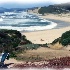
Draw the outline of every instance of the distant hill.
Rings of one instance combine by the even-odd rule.
[[[47,5],[45,6],[40,8],[38,12],[38,13],[42,14],[47,13],[59,13],[57,14],[62,13],[66,13],[70,11],[70,3],[64,3],[60,4],[50,5],[48,7]],[[17,11],[15,12],[23,11],[23,10],[25,11],[28,10],[26,11],[30,10],[35,11],[33,10],[38,9],[38,7],[26,8],[12,8],[8,9],[6,8],[0,7],[0,13],[9,12]]]
[[[70,12],[70,3],[64,3],[66,4],[62,4],[50,5],[48,7],[44,6],[46,7],[41,7],[38,12],[38,13],[42,14],[49,13],[59,14],[62,13],[66,13]]]
[[[1,7],[0,8],[0,13],[2,13],[6,11],[8,11],[8,9]]]
[[[33,7],[31,8],[27,8],[27,10],[34,10],[39,8],[37,7]]]
[[[9,12],[17,11],[15,12],[24,11],[22,10],[26,11],[26,9],[22,8],[12,8],[8,9],[6,8],[0,7],[0,13]]]
[[[70,2],[68,3],[58,4],[54,6],[65,8],[63,9],[65,9],[70,11]]]

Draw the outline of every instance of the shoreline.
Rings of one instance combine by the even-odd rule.
[[[59,20],[51,19],[45,19],[49,21],[57,24],[58,25],[51,29],[40,30],[32,31],[19,31],[22,33],[28,33],[35,32],[44,31],[48,30],[59,29],[63,28],[68,27],[70,26],[70,23],[68,22],[63,21]]]
[[[58,20],[56,15],[56,19],[54,18],[55,16],[54,14],[53,17],[54,19],[51,18],[51,17],[47,17],[47,15],[44,16],[41,16],[39,14],[35,13],[32,12],[30,13],[28,12],[28,14],[33,14],[39,17],[39,18],[42,18],[47,20],[53,23],[56,23],[57,25],[54,28],[51,28],[51,29],[44,29],[44,30],[35,30],[35,31],[20,31],[22,33],[24,32],[24,33],[39,32],[39,31],[46,31],[46,30],[51,30],[51,29],[60,29],[61,28],[69,27],[70,26],[70,21],[67,22],[65,19],[63,21],[62,18],[59,15]],[[64,16],[63,18],[65,18]],[[60,17],[60,19],[59,18]],[[49,15],[48,15],[49,16]],[[61,20],[60,19],[61,19]]]
[[[67,22],[59,20],[51,19],[47,19],[47,20],[57,23],[57,26],[52,29],[57,29],[64,28],[70,26],[70,22]]]
[[[32,43],[37,44],[41,44],[50,43],[61,36],[63,33],[70,30],[70,26],[68,27],[58,29],[54,29],[41,31],[34,32],[30,32],[22,33],[22,35],[25,35],[27,39],[31,41]],[[43,41],[41,41],[42,38]]]
[[[32,42],[32,43],[37,44],[41,44],[50,43],[55,40],[55,39],[60,37],[63,33],[70,30],[70,22],[65,21],[65,18],[63,22],[63,20],[58,20],[60,19],[58,17],[55,18],[58,18],[58,19],[57,21],[54,17],[56,16],[53,15],[53,19],[54,18],[53,20],[50,16],[50,18],[46,18],[48,16],[45,16],[45,19],[46,19],[55,23],[57,23],[57,26],[55,28],[51,29],[42,30],[38,31],[26,32],[21,32],[22,34],[26,36],[26,38]],[[44,16],[43,17],[41,16],[38,17],[44,18]],[[43,41],[41,41],[42,38]]]

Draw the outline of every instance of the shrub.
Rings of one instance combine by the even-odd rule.
[[[70,43],[70,30],[68,31],[66,31],[66,32],[62,34],[60,42],[63,46],[69,45]]]
[[[64,46],[66,46],[70,44],[70,30],[68,31],[67,31],[64,33],[63,33],[61,37],[54,40],[51,44],[56,44],[58,42]]]
[[[67,39],[63,39],[61,42],[62,45],[65,46],[69,45],[70,43],[70,38],[65,38]]]
[[[20,32],[16,30],[7,30],[4,29],[0,30],[0,46],[3,52],[4,51],[8,52],[12,51],[12,53],[14,49],[19,45],[21,41],[25,41],[26,43],[27,44],[32,43],[28,40],[27,40],[25,35],[22,36]]]
[[[40,44],[41,47],[48,47],[47,44],[48,43],[44,44]]]
[[[60,41],[60,38],[55,39],[51,44],[53,44],[51,45],[55,44]]]
[[[23,45],[24,49],[28,50],[33,49],[31,50],[39,48],[40,46],[37,44],[25,44],[27,45]]]
[[[66,32],[62,34],[61,39],[62,40],[67,38],[70,37],[70,30],[68,31],[66,31]]]
[[[10,55],[10,58],[15,57],[17,57],[15,53],[12,52]]]

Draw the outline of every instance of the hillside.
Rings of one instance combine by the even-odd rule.
[[[40,14],[50,13],[57,14],[64,13],[68,13],[70,10],[70,3],[64,3],[66,4],[62,4],[50,5],[48,7],[44,6],[46,7],[41,7],[38,12]]]
[[[0,30],[0,53],[4,51],[5,52],[10,52],[10,53],[14,51],[19,45],[31,44],[31,42],[25,38],[27,37],[23,35],[23,37],[20,32],[16,30]]]
[[[70,11],[70,2],[68,3],[58,4],[54,6],[65,8],[63,9],[65,9]]]
[[[61,36],[61,37],[58,38],[53,41],[52,43],[42,44],[39,45],[40,47],[37,46],[37,43],[36,46],[35,46],[34,47],[33,49],[25,50],[25,53],[22,49],[22,53],[17,54],[16,60],[17,58],[17,60],[28,61],[39,61],[47,59],[45,60],[49,59],[52,59],[56,57],[58,58],[59,57],[63,57],[70,56],[69,53],[70,55],[70,31],[68,31],[64,32]],[[29,49],[31,46],[31,45],[27,45]],[[34,49],[36,47],[38,48]],[[23,45],[22,47],[24,47]],[[46,34],[46,36],[47,36],[47,35]],[[49,39],[50,39],[50,38],[49,37]],[[41,40],[41,42],[42,42],[42,41]],[[30,46],[30,47],[29,48],[29,46]],[[65,53],[65,54],[64,55],[64,53]],[[19,59],[19,57],[20,57],[20,58]]]

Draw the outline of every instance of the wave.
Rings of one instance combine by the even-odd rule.
[[[37,16],[32,14],[28,14],[27,12],[16,13],[12,12],[6,12],[3,14],[1,15],[6,17],[3,18],[3,20],[1,17],[0,22],[1,20],[0,25],[0,29],[9,29],[21,31],[35,31],[42,30],[51,29],[57,26],[57,24],[51,21],[41,18],[40,18]],[[13,16],[12,15],[15,14],[17,15],[15,17]],[[7,15],[11,15],[11,16],[6,16]],[[25,17],[25,18],[24,19],[24,17]]]
[[[24,27],[18,27],[6,26],[0,26],[0,29],[9,29],[21,31],[37,31],[42,30],[51,29],[57,26],[57,24],[53,22],[52,21],[50,25],[42,26],[36,26]]]
[[[4,21],[2,20],[4,19],[0,18],[0,22]]]

